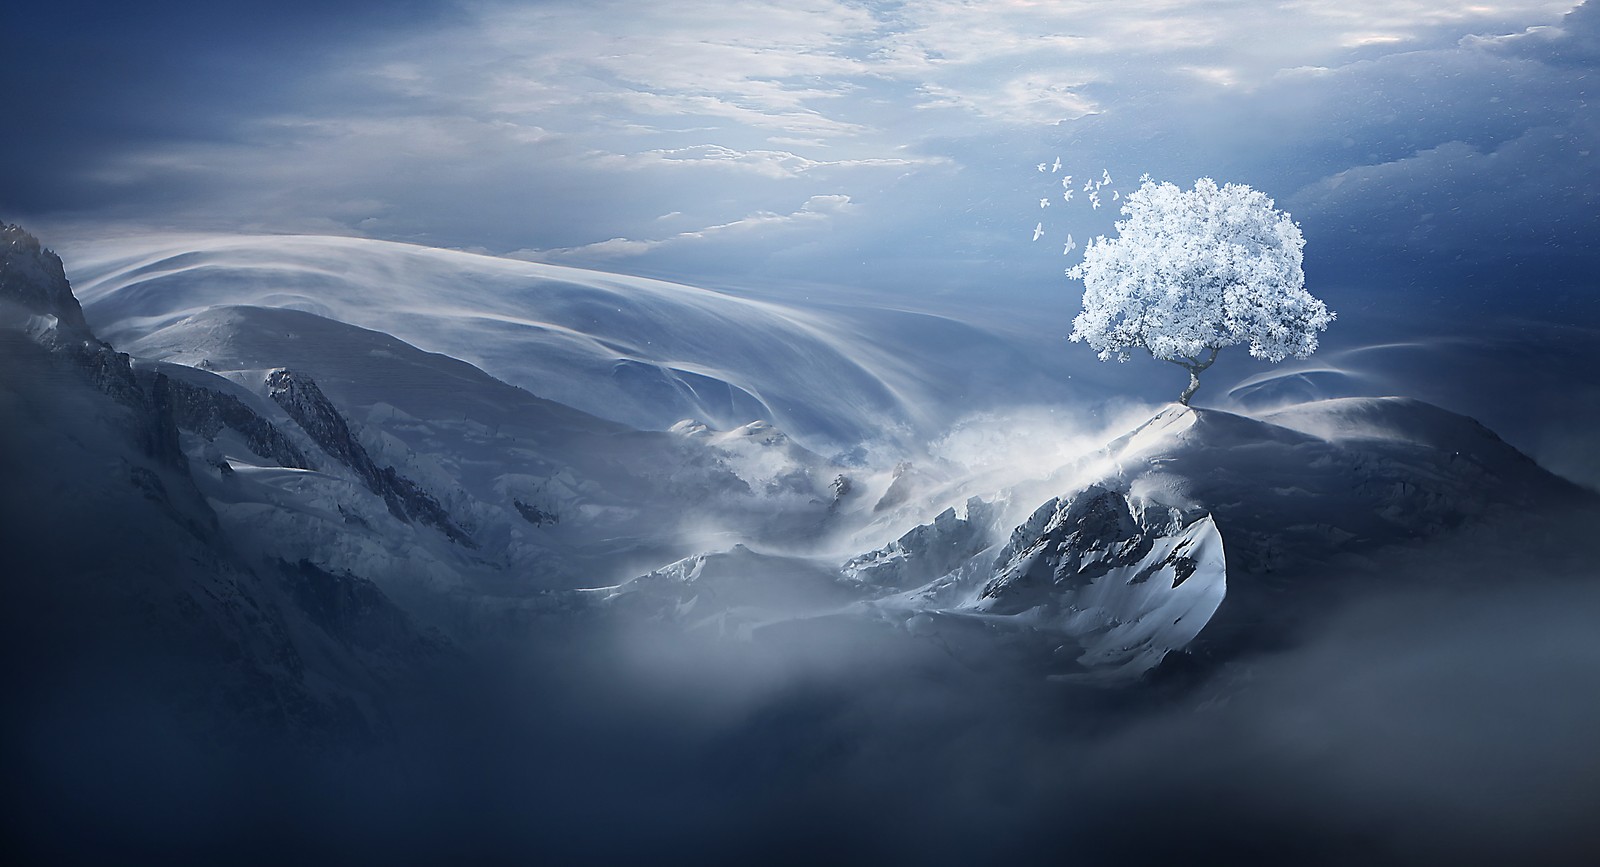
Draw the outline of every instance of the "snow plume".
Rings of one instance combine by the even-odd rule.
[[[983,470],[1025,464],[1044,470],[1054,469],[1098,449],[1116,436],[1134,428],[1151,417],[1160,407],[1131,400],[1114,400],[1088,412],[1079,407],[1055,406],[1021,406],[998,412],[975,413],[956,420],[947,433],[929,444],[930,454],[970,470]]]
[[[998,491],[1010,491],[1008,498],[1019,513],[1006,515],[1016,523],[1044,499],[1093,480],[1106,468],[1089,459],[1117,436],[1146,422],[1160,407],[1133,400],[1109,401],[1091,412],[1064,406],[1035,406],[972,414],[957,421],[945,434],[928,445],[929,455],[952,468],[952,475],[959,480],[943,505],[957,506],[969,495],[989,496]]]
[[[1568,380],[1560,371],[1584,370],[1600,335],[1600,330],[1580,324],[1549,325],[1528,320],[1509,320],[1515,323],[1514,337],[1490,328],[1446,321],[1427,330],[1382,328],[1377,339],[1324,351],[1308,360],[1287,362],[1280,368],[1252,371],[1211,396],[1216,406],[1255,415],[1307,401],[1338,397],[1406,394],[1475,418],[1549,470],[1592,489],[1600,489],[1600,461],[1592,445],[1600,419],[1600,385]],[[1505,364],[1503,358],[1527,357],[1532,368]],[[1526,351],[1531,344],[1539,347],[1537,354]]]

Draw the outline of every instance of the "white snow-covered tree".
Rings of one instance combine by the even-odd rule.
[[[1298,225],[1267,196],[1245,185],[1218,186],[1211,178],[1200,178],[1190,191],[1145,179],[1138,190],[1122,198],[1124,219],[1115,223],[1117,238],[1098,237],[1086,245],[1083,261],[1067,273],[1084,283],[1083,311],[1075,318],[1071,339],[1088,343],[1105,360],[1127,361],[1129,349],[1143,348],[1156,358],[1176,364],[1190,372],[1190,383],[1178,400],[1186,406],[1199,386],[1199,374],[1213,364],[1220,349],[1247,343],[1250,356],[1273,362],[1310,355],[1318,347],[1318,336],[1336,316],[1305,289],[1302,262],[1304,239]]]

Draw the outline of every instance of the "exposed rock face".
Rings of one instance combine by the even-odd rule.
[[[1043,604],[1071,604],[1056,595],[1090,582],[1116,567],[1140,561],[1152,549],[1153,537],[1135,517],[1124,496],[1094,485],[1067,501],[1051,500],[1039,508],[1029,520],[1014,530],[1010,542],[1000,554],[994,576],[985,586],[981,594],[984,609],[1010,615]]]
[[[519,514],[528,522],[536,527],[548,524],[559,524],[559,515],[518,499],[514,499],[513,503]]]
[[[58,257],[19,226],[0,224],[0,305],[22,313],[27,321],[7,323],[17,325],[33,342],[78,371],[91,386],[131,411],[141,451],[169,466],[177,466],[183,459],[168,407],[170,397],[168,380],[159,374],[147,387],[141,386],[127,354],[115,351],[111,346],[98,340],[88,326]]]
[[[42,247],[38,240],[19,226],[0,223],[0,297],[17,303],[32,312],[55,317],[59,325],[88,339],[90,333],[79,303],[73,294],[60,259],[56,254]]]
[[[1193,515],[1151,504],[1133,504],[1121,493],[1092,485],[1071,498],[1048,502],[1016,530],[996,561],[992,576],[971,608],[991,614],[1016,615],[1075,640],[1083,649],[1076,661],[1087,669],[1136,674],[1150,670],[1172,651],[1185,647],[1211,619],[1228,591],[1222,539],[1210,514]]]
[[[246,444],[254,453],[283,467],[314,470],[313,464],[285,434],[236,397],[179,380],[164,377],[172,418],[178,428],[200,434],[208,439],[213,438],[225,428],[232,429],[244,437]]]
[[[391,514],[403,521],[415,521],[434,527],[455,542],[469,548],[475,548],[476,544],[464,529],[460,527],[438,501],[415,483],[396,472],[393,467],[379,467],[364,447],[351,432],[343,416],[310,377],[282,368],[269,372],[266,379],[269,394],[312,438],[323,450],[353,470],[368,488],[383,499]]]
[[[841,569],[846,578],[878,589],[895,590],[918,587],[953,571],[990,546],[989,529],[993,507],[981,500],[972,497],[965,505],[966,516],[959,516],[954,508],[946,509],[931,522],[914,528],[886,546],[851,559]]]
[[[99,341],[86,326],[57,259],[17,227],[2,227],[0,236],[0,393],[0,478],[0,550],[7,552],[2,584],[7,596],[0,632],[7,660],[27,660],[28,673],[8,684],[8,693],[34,732],[69,731],[58,743],[47,734],[38,754],[74,754],[81,744],[74,731],[116,738],[123,703],[175,726],[199,725],[214,745],[184,744],[201,752],[232,738],[243,744],[260,734],[279,742],[326,744],[330,739],[364,741],[385,727],[384,703],[442,646],[420,632],[371,584],[351,575],[265,568],[241,558],[197,484],[176,435],[180,423],[214,431],[228,425],[287,465],[306,462],[290,441],[236,399],[132,366],[128,356]]]

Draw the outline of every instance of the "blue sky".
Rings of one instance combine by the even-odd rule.
[[[29,224],[56,243],[114,232],[174,229],[363,235],[681,280],[766,294],[830,294],[855,300],[909,298],[981,319],[1037,308],[1064,335],[1076,301],[1061,241],[1110,231],[1115,209],[1061,200],[1059,178],[1109,175],[1123,192],[1143,173],[1186,185],[1202,174],[1263,189],[1305,227],[1308,286],[1342,314],[1325,346],[1347,351],[1415,334],[1520,356],[1561,328],[1558,352],[1583,357],[1600,322],[1594,276],[1600,272],[1600,121],[1591,100],[1600,59],[1600,4],[1542,0],[1466,4],[1436,0],[873,2],[359,2],[353,4],[161,1],[134,7],[62,0],[21,11],[14,48],[0,54],[14,134],[0,137],[0,217]],[[1508,316],[1534,329],[1521,338],[1505,330]],[[1454,385],[1469,390],[1480,373],[1463,372]],[[1060,156],[1062,173],[1035,171]]]
[[[1334,250],[1360,260],[1336,268],[1409,267],[1419,258],[1469,275],[1489,261],[1563,270],[1594,232],[1595,115],[1587,100],[1600,42],[1599,10],[1540,0],[1474,5],[1439,2],[953,2],[786,2],[341,4],[336,14],[312,4],[162,3],[136,10],[66,2],[35,13],[27,47],[4,58],[29,136],[8,137],[0,206],[17,217],[169,227],[356,234],[693,279],[799,281],[960,292],[1004,258],[1013,282],[1058,274],[1057,261],[1022,243],[1037,218],[1080,237],[1108,229],[1114,208],[1062,207],[1036,214],[1034,163],[1062,156],[1066,172],[1191,181],[1202,173],[1261,187],[1308,225],[1310,266],[1331,266]]]

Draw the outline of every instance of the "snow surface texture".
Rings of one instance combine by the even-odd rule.
[[[635,616],[716,624],[724,634],[759,637],[783,624],[784,635],[837,635],[843,622],[858,630],[889,629],[971,660],[1002,653],[1010,666],[1059,678],[1115,681],[1140,676],[1202,636],[1221,654],[1272,641],[1339,593],[1389,577],[1371,573],[1370,564],[1378,553],[1437,536],[1594,500],[1586,492],[1545,471],[1472,420],[1411,399],[1359,398],[1314,402],[1258,418],[1173,405],[1071,468],[952,507],[898,539],[825,571],[815,559],[769,557],[758,563],[747,549],[705,554],[589,598]],[[757,593],[756,573],[810,583],[810,603],[794,606],[795,587]],[[1052,481],[1067,488],[1012,528],[1016,505]],[[843,586],[856,600],[828,611],[816,601]],[[726,588],[738,573],[751,582],[736,602]]]
[[[725,433],[688,422],[669,432],[638,431],[529,394],[446,356],[422,352],[393,338],[299,311],[233,307],[209,310],[157,335],[193,337],[217,374],[162,361],[157,367],[200,388],[234,392],[264,420],[293,435],[302,452],[317,456],[314,473],[268,454],[212,424],[190,448],[197,462],[213,468],[220,457],[231,472],[204,471],[220,516],[260,549],[292,561],[306,558],[327,568],[381,576],[387,588],[403,595],[431,588],[472,598],[521,596],[554,587],[593,586],[693,552],[699,546],[743,540],[793,544],[830,531],[859,506],[840,506],[834,484],[843,469],[798,446],[771,424],[753,423]],[[852,470],[868,494],[875,486],[861,470]]]
[[[969,411],[989,388],[1006,387],[995,361],[1015,355],[999,337],[938,316],[882,310],[848,316],[649,279],[372,240],[309,236],[163,236],[102,243],[69,256],[77,292],[100,336],[137,353],[195,365],[206,359],[204,341],[189,318],[217,306],[239,305],[300,310],[385,332],[423,349],[465,360],[502,380],[587,412],[640,428],[663,430],[687,416],[726,430],[758,419],[775,423],[818,450],[845,448],[863,441],[930,433],[953,420],[940,414]]]
[[[1315,402],[1258,418],[1171,406],[1100,450],[1069,460],[1043,454],[1024,472],[973,473],[933,460],[881,470],[823,457],[768,420],[686,419],[644,432],[508,385],[473,365],[325,315],[387,320],[448,344],[540,358],[588,358],[572,372],[588,399],[675,413],[682,406],[606,390],[619,348],[633,351],[680,325],[673,349],[722,353],[719,370],[763,379],[754,411],[777,410],[769,396],[792,386],[810,414],[833,412],[858,429],[895,406],[859,397],[916,389],[856,390],[866,366],[838,350],[808,314],[679,286],[374,242],[307,239],[213,239],[192,252],[110,256],[91,281],[90,321],[104,322],[146,361],[138,376],[167,383],[183,433],[177,442],[221,528],[247,552],[331,574],[368,578],[411,610],[462,636],[569,617],[642,618],[739,640],[863,631],[931,644],[959,657],[1003,656],[1031,673],[1113,680],[1141,675],[1226,620],[1237,633],[1257,628],[1283,575],[1310,576],[1378,550],[1574,493],[1475,422],[1412,400],[1360,399]],[[513,320],[517,332],[461,344],[478,325]],[[753,334],[781,349],[762,353],[741,341]]]
[[[443,643],[419,630],[372,582],[304,564],[242,558],[197,481],[177,430],[179,417],[207,427],[197,405],[159,371],[138,368],[61,314],[70,297],[58,263],[36,246],[8,237],[0,255],[33,259],[32,267],[6,271],[51,282],[22,293],[0,284],[0,418],[0,473],[8,482],[0,504],[0,539],[6,552],[6,616],[1,634],[10,659],[27,660],[26,671],[9,682],[11,697],[48,731],[82,725],[86,715],[114,738],[121,719],[73,702],[89,699],[113,708],[127,695],[135,704],[166,700],[174,738],[199,719],[217,726],[194,735],[199,739],[267,732],[292,739],[364,738],[385,725],[383,708],[401,684],[444,653]],[[218,414],[260,435],[247,441],[292,463],[303,456],[292,441],[241,421],[251,415],[245,404],[223,398]],[[18,310],[61,326],[44,331],[16,327]],[[72,692],[86,685],[91,697]]]

